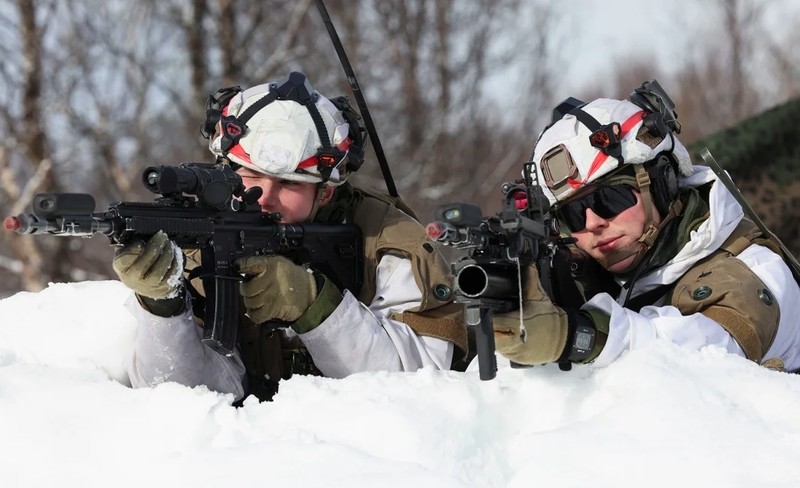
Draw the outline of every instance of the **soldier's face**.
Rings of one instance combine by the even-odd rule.
[[[313,183],[292,181],[269,176],[241,167],[237,172],[242,178],[243,183],[247,189],[254,187],[260,187],[263,193],[258,202],[264,212],[278,212],[282,215],[280,222],[289,223],[300,223],[308,220],[314,207],[315,199],[320,198],[320,206],[328,203],[333,192],[331,187],[325,187],[319,196],[318,186]]]
[[[599,216],[590,208],[586,208],[586,227],[582,230],[571,233],[577,240],[576,245],[597,260],[607,257],[612,253],[624,247],[637,241],[643,234],[647,220],[644,206],[640,193],[634,190],[637,200],[633,206],[612,217],[605,219]],[[607,268],[612,272],[619,272],[627,269],[636,257],[636,255],[632,255]],[[660,219],[656,214],[656,226]]]

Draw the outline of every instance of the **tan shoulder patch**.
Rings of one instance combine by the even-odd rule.
[[[725,252],[721,252],[713,255],[690,270],[677,282],[670,302],[684,314],[700,313],[719,323],[740,345],[749,359],[760,362],[772,343],[776,334],[780,317],[780,311],[776,299],[760,278],[740,260]]]
[[[410,259],[415,281],[422,293],[420,306],[393,315],[393,319],[404,322],[418,334],[441,338],[455,343],[462,352],[467,351],[467,333],[463,318],[463,306],[452,303],[452,278],[449,267],[435,245],[428,237],[423,226],[411,216],[389,203],[357,190],[357,202],[353,215],[353,222],[361,227],[364,237],[365,261],[365,284],[358,298],[363,303],[371,303],[375,293],[375,269],[382,255],[393,254]]]
[[[407,216],[400,214],[388,219],[376,244],[379,257],[385,253],[398,253],[411,261],[416,283],[422,291],[422,302],[417,311],[423,311],[438,307],[450,302],[452,298],[452,275],[448,265],[434,243],[430,240],[421,224]]]
[[[435,337],[452,342],[458,347],[462,356],[468,352],[468,338],[463,315],[464,309],[463,305],[453,303],[422,312],[408,312],[394,313],[391,318],[405,323],[419,335]]]

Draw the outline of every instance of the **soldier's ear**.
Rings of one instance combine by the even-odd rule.
[[[318,197],[317,197],[320,206],[327,205],[331,200],[334,194],[335,187],[326,185],[322,187],[318,193]]]

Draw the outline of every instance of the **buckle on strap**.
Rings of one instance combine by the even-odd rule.
[[[233,116],[223,116],[221,119],[221,126],[222,132],[221,149],[225,155],[233,146],[237,144],[240,138],[244,135],[247,130],[245,123]]]
[[[640,191],[647,188],[651,185],[651,180],[647,171],[643,167],[642,165],[636,165],[635,172],[635,178],[637,186]]]
[[[658,236],[658,227],[650,224],[638,241],[645,244],[649,249],[653,246],[657,236]]]

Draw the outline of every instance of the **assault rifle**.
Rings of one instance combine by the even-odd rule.
[[[469,253],[451,264],[454,279],[454,301],[465,305],[465,318],[467,325],[475,328],[475,338],[481,380],[489,380],[495,377],[497,368],[494,337],[491,317],[493,313],[503,313],[518,309],[521,304],[522,270],[532,264],[536,265],[543,288],[553,298],[552,286],[555,277],[552,273],[555,258],[569,252],[564,246],[574,240],[560,238],[556,222],[547,212],[548,202],[538,182],[534,182],[535,171],[533,163],[526,163],[523,180],[505,183],[500,187],[503,194],[502,209],[496,215],[484,217],[479,206],[465,203],[457,203],[438,206],[434,212],[435,221],[427,225],[427,233],[433,240]],[[523,327],[521,340],[526,340]]]
[[[41,193],[33,198],[33,212],[5,218],[4,228],[23,234],[90,237],[98,233],[106,234],[113,246],[122,246],[136,239],[146,240],[161,230],[182,249],[201,249],[201,277],[206,295],[202,341],[220,354],[231,355],[235,349],[240,307],[239,284],[244,278],[234,268],[234,260],[246,256],[280,254],[322,272],[338,286],[357,294],[363,282],[363,243],[360,228],[351,224],[295,224],[279,223],[280,214],[262,212],[257,202],[263,192],[257,186],[246,191],[240,177],[227,164],[182,163],[179,167],[162,165],[147,167],[142,174],[143,185],[152,192],[161,195],[153,202],[123,202],[111,204],[106,211],[95,213],[95,201],[91,194],[73,193]],[[289,324],[267,324],[274,327],[284,326]]]

